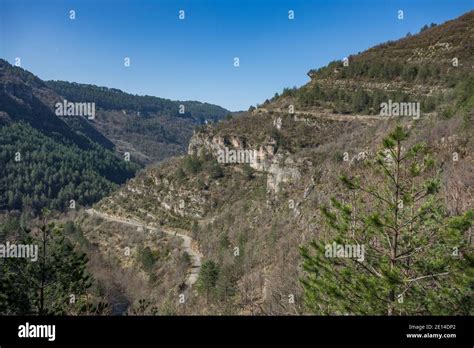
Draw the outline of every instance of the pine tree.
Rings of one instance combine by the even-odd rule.
[[[202,265],[197,284],[198,291],[206,294],[207,302],[209,302],[211,292],[215,289],[216,285],[219,275],[219,267],[214,261],[210,260],[205,260]]]
[[[22,233],[17,243],[21,244],[38,245],[38,258],[35,262],[21,258],[7,259],[0,263],[0,312],[4,314],[37,314],[41,315],[97,312],[102,303],[96,308],[90,302],[86,292],[91,286],[92,279],[87,270],[87,259],[86,255],[78,251],[64,235],[62,228],[52,223],[46,223],[48,212],[43,209],[43,223],[38,229],[38,234],[28,230]]]
[[[322,211],[331,230],[335,232],[334,239],[323,239],[311,242],[309,247],[301,247],[305,276],[302,280],[306,305],[310,311],[319,314],[398,315],[416,315],[420,314],[437,315],[457,314],[472,315],[473,263],[472,247],[468,244],[464,233],[471,227],[474,214],[471,210],[460,216],[448,216],[447,210],[437,198],[441,183],[436,176],[437,167],[424,144],[416,144],[407,149],[403,148],[409,135],[399,125],[383,142],[383,147],[375,159],[366,165],[376,174],[369,178],[364,174],[365,179],[341,177],[342,181],[351,194],[346,203],[332,198],[332,207],[323,207]],[[333,242],[341,246],[354,245],[364,246],[364,260],[349,257],[326,257],[328,249]]]
[[[39,245],[39,260],[35,263],[30,263],[26,273],[29,275],[32,291],[30,295],[33,305],[33,310],[41,315],[48,314],[65,314],[71,312],[79,312],[79,307],[85,304],[79,300],[86,295],[92,280],[87,271],[87,258],[85,254],[78,252],[68,239],[65,238],[63,228],[52,223],[46,223],[49,213],[45,208],[43,211],[43,223],[39,228],[39,232],[37,236],[32,236],[31,242]]]
[[[218,279],[216,281],[216,292],[217,298],[221,301],[225,303],[230,302],[231,298],[236,294],[237,279],[235,276],[235,271],[232,265],[228,265],[219,269]]]

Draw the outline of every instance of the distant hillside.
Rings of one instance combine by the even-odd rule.
[[[60,101],[61,98],[47,87],[44,82],[32,74],[20,68],[12,66],[4,60],[0,59],[0,111],[5,112],[9,120],[15,122],[24,121],[49,136],[62,138],[66,138],[85,150],[90,148],[90,140],[91,140],[107,148],[111,149],[115,146],[83,118],[81,117],[60,118],[56,116],[47,101],[52,100]],[[79,130],[82,132],[75,132]]]
[[[132,95],[117,89],[60,81],[49,81],[45,84],[62,97],[72,102],[96,102],[97,116],[91,123],[103,134],[114,143],[120,152],[130,152],[135,161],[145,164],[162,160],[172,156],[184,153],[190,137],[195,126],[207,122],[215,122],[225,117],[230,111],[215,105],[193,101],[173,101],[157,97]]]
[[[195,126],[220,120],[231,112],[216,105],[194,101],[173,101],[159,97],[133,95],[111,88],[60,81],[51,81],[45,82],[26,70],[11,65],[6,61],[0,58],[0,78],[5,94],[3,108],[10,108],[8,113],[12,120],[25,120],[37,128],[47,132],[55,130],[62,132],[74,131],[67,136],[80,142],[76,134],[82,134],[93,141],[109,149],[114,149],[120,153],[130,152],[131,160],[141,164],[146,164],[163,160],[172,156],[184,153]],[[82,103],[96,103],[96,116],[92,121],[82,117],[41,117],[44,112],[55,110],[55,104],[65,100]],[[29,110],[21,109],[24,105],[15,107],[22,112],[14,111],[11,106],[17,102],[7,99],[13,95],[27,99],[30,106]]]
[[[157,113],[163,116],[172,116],[186,118],[190,118],[202,123],[206,121],[216,121],[227,115],[229,111],[219,106],[207,103],[203,103],[196,101],[174,101],[167,99],[151,96],[144,96],[128,94],[118,89],[103,87],[92,85],[74,83],[62,81],[47,81],[46,85],[55,91],[60,95],[72,101],[88,101],[95,102],[97,106],[104,109],[120,110],[134,110],[139,112],[144,116],[149,116],[149,113]],[[180,114],[180,105],[184,106],[183,112]]]

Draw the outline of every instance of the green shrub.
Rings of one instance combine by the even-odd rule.
[[[156,261],[155,257],[149,247],[145,247],[145,248],[140,250],[139,253],[139,258],[141,263],[143,267],[146,271],[150,271],[153,267]]]
[[[187,172],[191,174],[196,174],[201,170],[202,164],[200,159],[196,156],[187,156],[184,161],[184,167],[186,171]]]
[[[208,172],[210,176],[211,179],[216,179],[220,178],[224,176],[224,173],[220,164],[214,161],[213,161],[209,164],[208,168]]]
[[[254,176],[254,169],[247,164],[243,166],[243,175],[246,180],[251,180]]]

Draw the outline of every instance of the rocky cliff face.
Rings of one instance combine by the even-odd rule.
[[[190,190],[186,187],[181,186],[168,177],[154,171],[150,171],[146,176],[140,175],[132,180],[118,192],[118,199],[132,202],[142,200],[145,195],[150,203],[145,207],[139,203],[132,209],[128,209],[132,216],[138,216],[143,219],[148,217],[156,221],[156,215],[162,215],[162,212],[167,212],[175,216],[179,216],[184,218],[199,219],[203,217],[208,203],[208,199],[206,192],[202,192],[195,190]],[[104,205],[107,206],[110,202]]]
[[[277,141],[268,135],[261,144],[254,144],[243,136],[213,134],[211,129],[207,129],[211,132],[198,132],[194,134],[190,141],[188,149],[188,155],[194,155],[198,156],[207,153],[217,159],[220,153],[224,152],[229,149],[237,151],[255,151],[256,156],[254,160],[247,163],[255,170],[267,174],[267,191],[275,193],[279,191],[280,184],[298,180],[301,175],[300,171],[304,163],[296,160],[290,155],[288,151],[278,151]]]

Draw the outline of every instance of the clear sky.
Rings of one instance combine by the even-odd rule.
[[[474,9],[474,0],[218,0],[0,0],[0,56],[12,63],[19,56],[23,67],[45,80],[56,79],[113,87],[135,94],[146,94],[178,100],[198,100],[217,104],[232,110],[242,110],[261,102],[288,86],[300,86],[308,81],[308,71],[390,39],[400,38],[408,32],[415,33],[426,23],[441,23]],[[124,57],[131,57],[131,67],[124,67]],[[69,10],[76,10],[76,20],[69,19]],[[294,10],[295,17],[292,21],[288,19],[288,10]],[[404,10],[404,20],[397,19],[399,9]],[[185,20],[180,20],[178,16],[180,10],[185,10]],[[240,58],[240,67],[234,67],[234,57]]]

